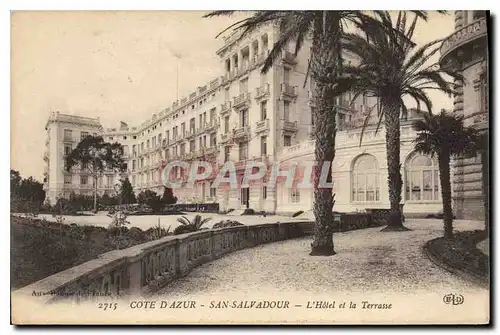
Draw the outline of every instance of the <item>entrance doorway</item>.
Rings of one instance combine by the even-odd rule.
[[[241,205],[245,206],[245,208],[249,208],[249,189],[248,187],[246,188],[241,188]]]

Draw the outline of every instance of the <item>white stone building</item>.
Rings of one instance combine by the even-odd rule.
[[[48,120],[49,155],[46,186],[51,201],[59,194],[67,195],[68,190],[89,192],[89,184],[81,184],[86,179],[76,172],[70,177],[63,172],[63,134],[69,129],[78,137],[82,131],[102,134],[105,140],[124,144],[128,167],[127,174],[136,192],[151,188],[159,193],[163,191],[162,166],[172,160],[192,161],[205,160],[219,167],[229,160],[234,162],[240,181],[248,160],[258,160],[267,164],[312,161],[314,151],[312,109],[311,82],[305,82],[309,52],[307,42],[296,57],[293,44],[271,68],[268,73],[262,75],[260,70],[277,36],[277,31],[271,27],[254,33],[237,43],[237,35],[233,34],[224,39],[223,47],[216,51],[221,61],[221,75],[208,83],[204,83],[188,96],[183,98],[136,127],[129,127],[122,123],[119,129],[101,129],[98,119],[77,118],[57,113]],[[375,106],[376,98],[360,97],[350,105],[351,97],[347,94],[338,100],[339,113],[337,121],[336,156],[333,167],[334,191],[336,195],[335,210],[344,212],[373,208],[389,208],[385,145],[385,135],[383,127],[375,134],[375,122],[371,122],[365,133],[361,147],[359,143],[362,120],[367,110]],[[271,213],[306,211],[312,209],[313,193],[311,189],[286,188],[283,184],[266,185],[265,181],[253,183],[247,188],[229,189],[225,187],[211,188],[212,178],[191,186],[173,190],[180,202],[218,202],[221,210],[250,208]],[[414,132],[411,128],[411,121],[414,115],[410,114],[401,126],[401,156],[403,179],[403,199],[405,213],[437,213],[442,209],[437,164],[434,160],[413,153]],[[119,178],[108,176],[99,185],[100,192],[110,191]],[[187,171],[177,169],[177,176],[186,175]],[[355,60],[346,54],[346,62]]]

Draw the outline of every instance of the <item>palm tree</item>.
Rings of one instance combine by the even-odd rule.
[[[400,156],[400,120],[401,112],[406,115],[408,110],[404,98],[415,101],[419,111],[422,102],[428,110],[432,110],[432,103],[427,95],[427,90],[438,90],[452,95],[454,86],[453,82],[447,80],[445,75],[449,75],[453,78],[461,79],[460,75],[448,72],[431,62],[432,57],[439,51],[442,40],[432,41],[418,48],[412,40],[419,16],[415,15],[409,26],[406,12],[400,11],[394,24],[388,11],[377,12],[383,26],[374,25],[366,37],[354,34],[344,34],[343,47],[359,56],[359,64],[344,67],[345,76],[341,80],[337,88],[337,93],[353,90],[355,99],[362,94],[378,97],[378,120],[377,131],[383,119],[385,123],[389,197],[391,210],[388,226],[382,231],[408,230],[402,223],[402,215],[400,207],[402,183]],[[362,130],[360,144],[362,139],[363,132],[374,108],[372,108],[366,117]]]
[[[279,30],[278,38],[263,65],[262,72],[267,72],[285,49],[290,42],[295,42],[295,55],[297,55],[307,38],[312,38],[312,45],[307,73],[315,83],[315,106],[314,112],[315,128],[315,160],[321,163],[325,162],[332,163],[335,156],[336,114],[335,95],[335,88],[338,80],[343,72],[343,61],[341,39],[345,24],[349,23],[363,31],[369,31],[380,23],[371,16],[361,11],[257,11],[247,18],[239,21],[229,27],[220,34],[232,28],[241,30],[240,39],[269,24],[274,24]],[[334,255],[333,232],[333,204],[332,187],[319,186],[319,178],[323,164],[317,164],[314,169],[314,195],[315,199],[313,207],[315,218],[314,238],[310,255]],[[215,11],[204,16],[206,17],[232,15],[235,11]],[[415,11],[416,15],[426,19],[426,14],[421,11]],[[332,175],[330,166],[328,177]]]
[[[438,159],[443,206],[444,234],[444,238],[452,238],[453,234],[453,217],[451,201],[450,160],[452,156],[458,156],[471,157],[475,156],[478,140],[478,135],[476,130],[471,127],[464,127],[462,117],[447,114],[443,109],[440,114],[436,115],[429,113],[422,113],[423,119],[415,121],[413,125],[418,134],[415,140],[415,150],[420,153],[433,156],[437,155]]]

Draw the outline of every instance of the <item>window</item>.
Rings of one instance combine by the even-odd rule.
[[[267,186],[262,186],[262,199],[267,199]]]
[[[136,184],[136,175],[132,175],[132,186],[135,186]]]
[[[440,200],[440,187],[438,163],[435,159],[430,158],[430,157],[415,153],[410,157],[405,166],[406,181],[405,186],[406,191],[405,196],[406,200],[411,201],[436,201]]]
[[[132,171],[135,171],[136,169],[136,162],[134,159],[132,162]]]
[[[181,125],[181,134],[184,138],[185,134],[185,125],[184,121]]]
[[[199,128],[202,129],[204,125],[203,126],[203,121],[202,114],[200,114],[199,117]]]
[[[359,202],[371,202],[380,200],[379,177],[378,165],[374,156],[366,154],[358,157],[354,163],[352,174],[352,201]]]
[[[136,137],[134,134],[133,139],[137,139],[137,135]]]
[[[123,151],[125,156],[128,155],[128,150],[129,152],[128,147],[127,145],[126,145],[123,146]]]
[[[291,202],[294,203],[300,203],[300,191],[297,189],[295,188],[291,190]]]
[[[267,155],[267,136],[263,136],[262,138],[261,136],[261,154],[262,156]]]
[[[203,139],[201,136],[199,139],[199,147],[200,149],[203,148]]]
[[[267,101],[262,101],[260,104],[261,120],[262,121],[266,119],[267,119]]]
[[[210,111],[210,124],[213,125],[215,121],[216,113],[215,115],[216,111],[216,108],[212,108]]]
[[[72,175],[64,175],[64,184],[71,184],[72,182]]]
[[[210,190],[210,197],[215,198],[216,196],[216,192],[217,190],[214,186],[213,188],[211,184],[210,187],[211,185]]]
[[[182,143],[180,146],[180,154],[183,155],[184,155],[185,151],[185,143]]]
[[[243,109],[240,113],[240,121],[241,127],[244,127],[248,125],[248,109]]]
[[[189,143],[190,154],[191,152],[192,154],[195,150],[195,140],[191,140]]]
[[[226,116],[224,119],[224,127],[225,133],[228,133],[229,131],[229,116]]]
[[[203,146],[201,147],[205,148],[206,147],[207,137],[205,134],[203,137]]]
[[[216,140],[216,136],[217,135],[213,134],[211,135],[210,136],[210,146],[212,147],[216,146],[217,142]]]
[[[289,121],[290,106],[290,102],[288,101],[284,101],[284,119],[285,121]]]
[[[482,73],[480,76],[479,98],[480,100],[480,111],[484,113],[488,113],[488,87],[485,73]]]
[[[193,133],[195,132],[195,118],[191,118],[190,121],[190,132]],[[202,128],[202,126],[200,123],[200,128]]]
[[[286,147],[291,146],[291,136],[287,135],[284,135],[283,139],[284,143],[283,145]]]
[[[64,139],[62,140],[67,141],[72,141],[72,130],[69,130],[65,129],[64,132]]]
[[[224,162],[228,162],[230,157],[230,147],[228,146],[226,146],[224,150],[225,150],[224,155]]]
[[[362,103],[363,105],[367,105],[368,103],[368,98],[366,94],[363,94],[362,97]]]
[[[70,154],[72,150],[72,145],[70,144],[65,144],[64,147],[64,155],[66,156]]]
[[[244,93],[248,92],[248,79],[245,79],[240,81],[240,93]]]
[[[83,185],[87,185],[88,183],[88,176],[84,175],[80,176],[80,184]]]
[[[81,133],[80,140],[82,140],[89,136],[89,133],[88,132],[84,132],[82,131]]]
[[[284,83],[287,84],[289,83],[290,79],[290,69],[286,68],[284,68]]]
[[[248,142],[243,142],[239,144],[239,160],[246,160],[248,157]]]

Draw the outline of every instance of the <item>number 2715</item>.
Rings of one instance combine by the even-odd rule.
[[[117,308],[117,303],[115,302],[113,303],[99,303],[98,306],[99,309],[108,310],[116,310]]]

